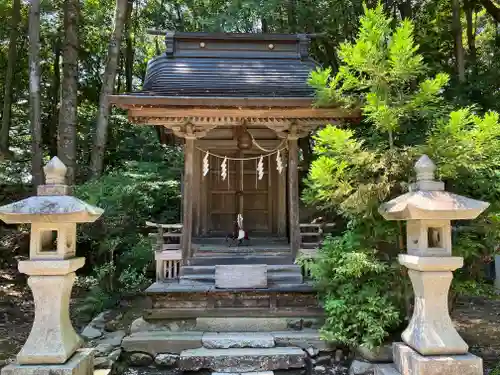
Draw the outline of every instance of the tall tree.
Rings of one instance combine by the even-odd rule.
[[[17,42],[19,29],[21,2],[20,0],[13,0],[10,30],[10,35],[7,68],[5,78],[4,100],[3,107],[2,125],[0,131],[0,154],[5,157],[10,157],[9,146],[9,133],[11,121],[12,98],[13,94],[13,84],[14,72],[16,64],[17,46]]]
[[[114,28],[110,38],[108,49],[108,58],[102,80],[102,85],[100,95],[95,138],[91,156],[91,173],[93,178],[99,177],[102,173],[104,161],[104,156],[107,139],[109,116],[109,97],[113,92],[120,51],[120,47],[124,28],[126,21],[128,0],[117,0],[116,3],[114,24]]]
[[[465,55],[463,46],[462,35],[461,17],[460,14],[461,13],[460,0],[452,0],[452,27],[454,40],[455,62],[455,66],[458,76],[459,82],[465,82]]]
[[[469,55],[470,65],[475,68],[477,57],[475,38],[476,31],[473,17],[475,12],[475,0],[466,0],[465,9],[464,7],[466,18],[466,26],[467,42],[469,51]]]
[[[126,92],[132,92],[133,74],[134,57],[133,40],[133,24],[132,17],[134,1],[132,0],[128,0],[127,10],[126,15],[126,22],[125,26],[126,34],[125,64],[125,68]]]
[[[58,122],[60,101],[61,97],[60,93],[61,79],[60,63],[61,53],[61,42],[60,33],[58,30],[53,41],[53,50],[54,54],[52,66],[53,76],[51,86],[51,100],[48,118],[48,128],[46,132],[46,138],[44,142],[48,147],[50,155],[56,155],[58,152],[58,145],[57,138],[53,136],[58,132]]]
[[[59,114],[58,139],[58,155],[61,160],[68,168],[67,176],[67,181],[70,185],[74,183],[75,176],[76,154],[76,133],[77,111],[78,68],[78,32],[79,0],[64,0],[64,25],[65,35],[63,47],[63,62],[62,66],[63,76],[62,81],[61,104]]]
[[[33,182],[35,186],[43,184],[44,180],[42,165],[42,150],[41,146],[42,138],[41,112],[40,107],[40,0],[32,0],[31,3],[29,19],[29,53],[30,107],[30,116],[32,147],[32,172]]]

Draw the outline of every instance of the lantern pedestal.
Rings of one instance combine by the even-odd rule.
[[[469,353],[462,355],[430,356],[423,356],[408,346],[403,343],[393,343],[393,349],[394,367],[402,375],[449,375],[453,374],[468,375],[483,375],[483,364],[481,358]]]
[[[455,329],[449,315],[448,302],[448,293],[453,276],[452,272],[463,265],[463,257],[425,257],[400,254],[399,259],[400,264],[406,267],[413,286],[415,298],[414,312],[407,328],[402,334],[402,340],[412,348],[422,355],[455,355],[468,353],[468,346]]]
[[[26,365],[16,364],[12,364],[2,368],[1,375],[51,375],[55,374],[62,375],[92,375],[94,366],[93,349],[89,348],[90,349],[79,349],[74,354],[66,363],[60,364],[54,364],[50,365],[46,364]]]
[[[58,364],[65,363],[83,343],[82,339],[76,333],[71,323],[69,312],[69,306],[71,291],[75,278],[75,271],[84,265],[85,258],[73,258],[68,260],[26,261],[19,262],[19,271],[29,275],[28,282],[33,294],[35,305],[35,319],[29,336],[25,344],[17,356],[17,363],[22,364]]]

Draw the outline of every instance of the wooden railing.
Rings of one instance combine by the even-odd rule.
[[[182,255],[180,242],[182,235],[183,224],[164,224],[149,222],[147,221],[145,226],[158,229],[156,233],[150,233],[149,236],[157,239],[153,249],[155,253],[156,271],[156,281],[164,281],[178,278],[181,264],[182,262]]]
[[[331,223],[306,223],[300,224],[301,246],[299,251],[299,255],[302,259],[302,273],[305,279],[311,278],[311,266],[323,241],[325,236],[336,224]]]

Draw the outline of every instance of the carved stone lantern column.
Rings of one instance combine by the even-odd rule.
[[[463,257],[452,257],[451,220],[467,220],[474,219],[488,207],[488,203],[471,199],[444,191],[444,183],[434,180],[435,164],[425,155],[418,160],[415,166],[418,181],[412,185],[409,192],[382,205],[378,211],[387,220],[407,220],[407,254],[399,254],[399,263],[406,267],[413,286],[415,297],[414,311],[408,327],[402,334],[403,343],[395,343],[393,347],[395,367],[404,375],[430,375],[444,373],[459,373],[463,375],[482,375],[482,359],[468,353],[468,346],[455,329],[449,315],[448,304],[448,292],[453,276],[451,272],[463,266]]]
[[[70,187],[65,184],[66,166],[55,156],[45,167],[46,184],[38,187],[37,195],[5,206],[0,207],[0,219],[9,224],[20,223],[31,223],[30,252],[29,260],[19,262],[19,271],[29,275],[28,282],[33,294],[35,305],[35,317],[31,332],[25,344],[17,356],[17,363],[6,367],[2,371],[2,375],[40,373],[50,372],[53,364],[62,371],[61,364],[66,364],[67,371],[71,373],[79,368],[89,367],[92,372],[92,354],[83,350],[75,353],[82,345],[82,340],[75,331],[70,321],[69,308],[70,295],[75,278],[75,271],[84,265],[85,258],[75,256],[76,234],[76,223],[94,222],[103,213],[102,209],[92,206],[70,195]]]

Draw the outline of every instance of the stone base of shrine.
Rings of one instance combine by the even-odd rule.
[[[171,282],[173,283],[155,283],[145,291],[150,300],[150,304],[143,315],[146,320],[196,320],[202,318],[282,318],[287,319],[322,320],[325,311],[320,306],[316,292],[312,286],[306,283],[291,285],[282,285],[258,289],[252,288],[218,289],[212,284]]]
[[[79,349],[65,364],[49,365],[26,365],[12,364],[2,368],[1,375],[92,375],[94,370],[93,359],[93,349]]]
[[[403,343],[393,343],[393,350],[394,364],[383,364],[375,366],[374,371],[374,375],[454,375],[458,374],[463,375],[483,375],[483,364],[481,358],[469,353],[460,355],[423,356],[408,346]]]

